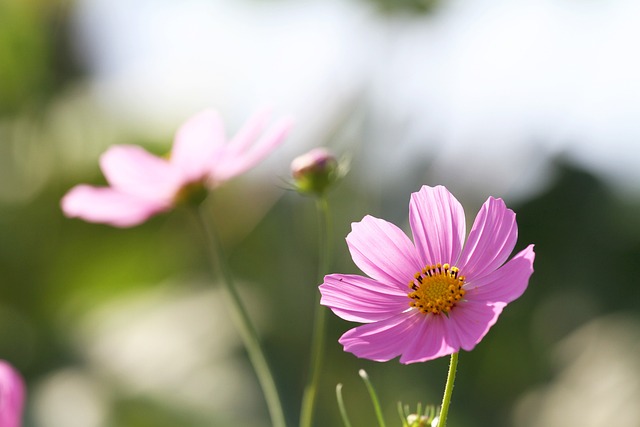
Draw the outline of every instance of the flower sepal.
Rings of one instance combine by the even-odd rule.
[[[185,185],[178,191],[174,199],[175,205],[198,206],[208,197],[210,191],[203,181],[197,181]]]

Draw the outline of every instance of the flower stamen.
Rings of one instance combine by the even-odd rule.
[[[413,280],[407,285],[414,291],[407,294],[411,299],[410,306],[419,310],[425,314],[430,313],[434,314],[449,313],[456,303],[462,299],[466,292],[463,288],[465,281],[465,277],[459,275],[459,269],[448,264],[439,264],[427,266],[415,274]]]

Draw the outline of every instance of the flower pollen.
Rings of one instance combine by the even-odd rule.
[[[425,314],[430,313],[434,314],[447,313],[454,307],[456,303],[462,299],[466,292],[462,288],[465,282],[465,276],[459,276],[459,269],[448,264],[439,264],[427,266],[415,274],[413,279],[408,286],[414,291],[408,294],[411,299],[410,306],[416,308]]]

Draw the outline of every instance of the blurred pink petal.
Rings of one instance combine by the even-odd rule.
[[[100,164],[105,177],[113,189],[143,199],[169,202],[183,183],[180,176],[167,160],[151,154],[139,146],[125,145],[117,145],[108,149],[100,158]]]
[[[170,161],[175,166],[181,171],[186,181],[199,181],[209,174],[211,168],[223,156],[225,139],[224,128],[222,121],[218,113],[213,110],[205,110],[187,120],[176,133]]]
[[[25,388],[23,379],[17,371],[7,362],[0,360],[0,427],[20,427],[22,424],[22,412],[24,404],[25,394]]]
[[[70,217],[77,217],[87,221],[107,224],[118,227],[128,227],[140,224],[157,213],[169,210],[177,203],[201,197],[203,189],[214,187],[254,166],[281,142],[289,131],[291,122],[287,119],[282,120],[256,142],[266,117],[262,115],[253,118],[231,143],[226,145],[222,121],[216,111],[206,110],[190,118],[177,132],[169,160],[150,154],[141,147],[126,145],[112,147],[101,156],[100,165],[110,187],[92,187],[85,185],[76,186],[64,196],[61,203],[63,212]]]
[[[244,127],[236,138],[225,147],[225,151],[221,157],[221,161],[213,165],[211,172],[211,177],[214,183],[218,183],[223,182],[243,173],[252,168],[261,161],[278,146],[280,145],[289,132],[292,126],[292,121],[287,118],[280,120],[264,133],[257,141],[255,140],[260,133],[263,117],[259,120],[257,119]]]
[[[410,223],[416,246],[395,226],[382,220],[367,216],[361,222],[353,224],[347,241],[353,260],[360,269],[372,278],[335,274],[327,276],[320,286],[321,302],[342,319],[366,323],[345,333],[340,340],[345,350],[363,358],[384,361],[400,356],[400,363],[415,363],[451,354],[462,349],[469,351],[477,345],[496,322],[504,307],[523,293],[533,272],[534,253],[532,244],[503,265],[514,247],[517,234],[515,216],[500,199],[489,198],[476,218],[468,243],[464,245],[464,212],[458,201],[443,187],[424,187],[412,195],[410,205]]]
[[[62,209],[68,217],[76,217],[89,222],[103,223],[118,227],[129,227],[141,224],[154,214],[169,209],[172,205],[147,201],[138,197],[122,193],[107,187],[99,188],[86,185],[80,185],[71,189],[62,199]]]
[[[255,114],[247,120],[240,130],[236,134],[228,143],[227,153],[234,156],[247,150],[260,136],[270,115],[268,111],[264,110]]]

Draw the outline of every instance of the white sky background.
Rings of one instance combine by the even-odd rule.
[[[597,171],[628,190],[640,190],[640,1],[626,0],[452,0],[434,15],[425,17],[380,16],[359,1],[317,0],[244,1],[240,0],[80,0],[76,17],[79,45],[93,74],[92,83],[99,100],[132,125],[168,134],[187,116],[206,106],[218,107],[233,126],[257,107],[270,104],[278,112],[291,112],[297,119],[296,129],[283,156],[289,159],[313,145],[321,144],[333,122],[350,110],[356,97],[364,95],[363,146],[368,168],[381,180],[379,170],[389,170],[388,179],[400,179],[413,160],[425,157],[434,161],[430,176],[476,189],[487,195],[526,195],[545,182],[545,159],[559,152]]]

